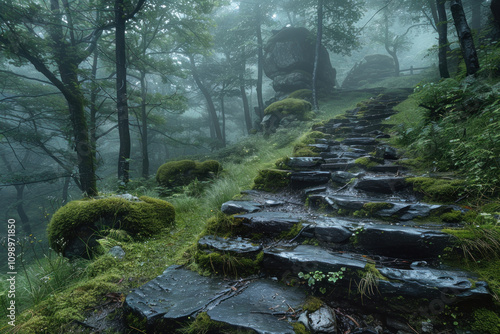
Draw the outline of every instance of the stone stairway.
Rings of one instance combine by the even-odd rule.
[[[232,233],[225,231],[219,235],[206,235],[199,240],[197,261],[212,271],[234,278],[204,277],[181,267],[170,267],[159,277],[130,293],[126,300],[129,311],[140,319],[145,319],[147,332],[168,332],[204,313],[211,319],[212,333],[223,333],[233,330],[245,330],[258,333],[303,333],[305,328],[312,333],[376,333],[441,332],[449,329],[441,318],[446,308],[457,305],[488,302],[490,297],[487,284],[476,279],[472,274],[442,265],[440,258],[446,248],[453,247],[453,237],[440,231],[449,225],[435,218],[444,213],[462,209],[458,206],[423,203],[406,178],[408,173],[398,162],[400,158],[396,150],[383,142],[388,126],[381,121],[395,113],[392,108],[410,93],[402,91],[380,95],[339,117],[312,128],[325,136],[308,145],[315,156],[289,158],[281,165],[288,184],[286,188],[273,193],[254,190],[244,191],[241,199],[224,203],[221,209],[232,221]],[[307,294],[320,297],[324,305],[313,310],[308,307]],[[330,277],[335,284],[326,281]]]

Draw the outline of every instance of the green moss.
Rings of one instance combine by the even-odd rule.
[[[429,199],[434,201],[447,202],[455,201],[459,195],[465,188],[465,181],[461,180],[453,180],[441,179],[426,177],[416,177],[412,178],[407,178],[406,181],[412,184],[414,191],[419,192],[423,194]]]
[[[265,170],[260,170],[258,176],[254,180],[254,184],[253,189],[262,190],[270,192],[276,191],[280,189],[284,188],[288,186],[290,182],[290,178],[291,172],[274,169],[263,169]]]
[[[196,317],[196,319],[187,326],[181,329],[179,332],[185,334],[194,334],[214,332],[220,332],[226,325],[223,323],[214,321],[210,318],[206,312],[200,312]]]
[[[144,331],[145,332],[147,328],[146,329],[147,323],[147,318],[138,316],[133,313],[129,313],[126,317],[126,322],[129,327],[134,328],[140,331]]]
[[[370,159],[370,157],[360,157],[354,161],[355,163],[355,164],[363,166],[366,168],[370,168],[378,165],[379,164],[375,162]]]
[[[173,187],[186,185],[196,179],[200,180],[205,180],[210,178],[212,174],[218,174],[222,169],[220,163],[214,160],[209,160],[202,163],[191,160],[181,160],[179,161],[170,161],[160,166],[157,171],[156,180],[159,185],[165,187]]]
[[[322,300],[316,297],[312,296],[308,296],[306,300],[304,305],[302,307],[303,310],[306,311],[310,312],[314,312],[321,308],[323,305],[324,304]]]
[[[281,232],[280,236],[278,237],[281,239],[291,239],[295,238],[302,229],[303,228],[302,223],[296,223],[298,224],[294,224],[290,230]]]
[[[280,101],[275,102],[268,106],[264,111],[266,115],[273,113],[279,113],[283,115],[295,115],[300,119],[304,119],[307,112],[311,111],[312,107],[311,103],[301,99],[287,98]]]
[[[448,223],[454,223],[462,221],[464,216],[461,211],[455,210],[453,210],[453,211],[445,213],[440,216],[441,220]]]
[[[375,263],[373,263],[367,262],[365,266],[365,273],[368,272],[374,275],[377,279],[382,280],[388,281],[388,278],[381,274],[379,270],[376,267]]]
[[[155,235],[163,228],[171,226],[175,220],[175,211],[173,206],[165,201],[144,196],[138,201],[130,201],[117,197],[73,201],[60,208],[53,216],[48,226],[48,232],[49,244],[55,251],[63,253],[69,241],[79,237],[87,241],[90,236],[102,237],[111,229],[121,229],[139,239]]]
[[[240,226],[240,222],[233,217],[235,216],[230,216],[226,215],[219,211],[215,216],[213,216],[207,220],[205,230],[202,232],[202,236],[207,235],[213,235],[223,237],[228,237],[234,235]]]
[[[87,268],[87,274],[92,278],[104,273],[118,273],[121,268],[120,261],[110,255],[105,255],[100,257],[91,263]]]
[[[199,250],[195,255],[195,260],[198,267],[204,270],[217,275],[230,276],[235,278],[248,276],[250,275],[257,274],[260,270],[260,265],[265,254],[261,251],[254,259],[241,256],[231,252],[226,252],[222,253],[216,252],[212,252],[208,253],[203,250]]]
[[[319,153],[314,151],[313,148],[308,146],[304,144],[299,144],[295,146],[293,152],[293,157],[317,157],[321,155]]]
[[[363,209],[367,211],[370,214],[372,214],[384,209],[389,209],[393,207],[394,205],[395,204],[384,202],[368,202],[363,205]]]
[[[299,138],[299,142],[306,145],[311,144],[315,144],[315,140],[318,139],[323,139],[331,137],[331,136],[319,131],[311,131],[304,134],[304,135]]]
[[[473,321],[471,324],[471,329],[477,331],[484,333],[495,334],[500,334],[500,316],[496,313],[490,310],[483,308],[474,311],[473,316]]]
[[[312,90],[308,89],[299,89],[301,90],[297,90],[288,95],[288,98],[301,99],[309,101],[313,100],[312,99]]]
[[[289,164],[290,158],[288,157],[285,157],[278,159],[275,163],[276,168],[281,169],[289,169],[288,162]]]
[[[294,332],[296,334],[310,334],[311,332],[305,328],[304,324],[297,322],[294,323],[292,323],[292,328],[293,326]]]

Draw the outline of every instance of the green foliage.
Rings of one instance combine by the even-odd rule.
[[[106,230],[119,228],[139,238],[151,237],[156,234],[162,229],[170,226],[174,223],[175,217],[175,211],[172,205],[165,201],[144,196],[139,198],[139,201],[129,201],[125,199],[117,197],[112,197],[100,199],[79,200],[70,202],[56,212],[53,216],[48,226],[48,236],[51,247],[58,252],[63,252],[66,246],[68,241],[78,236],[78,228],[83,227],[91,229],[94,233],[101,234],[106,234]]]
[[[466,261],[470,260],[476,262],[480,261],[484,259],[488,260],[500,258],[500,227],[489,225],[478,226],[470,223],[466,228],[460,229],[444,229],[443,232],[450,234],[456,237],[455,242],[460,253],[458,256]]]
[[[205,229],[202,235],[213,235],[223,237],[228,237],[234,235],[236,231],[240,224],[240,222],[233,217],[235,216],[229,216],[221,212],[217,212],[215,216],[213,216],[207,220],[206,224]]]
[[[282,100],[275,102],[268,106],[264,111],[265,114],[278,113],[285,115],[294,115],[303,120],[307,119],[307,114],[312,108],[311,103],[301,99],[291,98],[287,98]]]
[[[259,175],[255,178],[254,183],[253,189],[262,190],[270,192],[273,192],[288,186],[290,182],[290,178],[291,172],[274,169],[265,169],[260,171],[259,170]]]
[[[156,178],[159,185],[165,187],[170,187],[186,185],[196,179],[200,181],[208,179],[213,175],[221,172],[222,168],[219,162],[213,160],[209,160],[201,163],[190,160],[181,160],[179,161],[174,161],[168,162],[160,166],[157,171]]]
[[[248,258],[232,252],[207,252],[201,249],[196,252],[194,259],[199,268],[217,275],[230,276],[235,278],[244,277],[251,275],[256,274],[260,271],[260,265],[265,254],[261,252],[254,258]]]
[[[314,148],[306,145],[307,144],[298,143],[300,144],[295,145],[293,152],[293,156],[296,157],[318,157],[319,153],[314,151]]]
[[[309,287],[314,288],[317,283],[321,283],[326,277],[327,282],[331,284],[335,284],[339,280],[343,278],[345,273],[346,269],[345,267],[341,267],[339,271],[335,272],[329,272],[325,274],[321,271],[316,271],[307,273],[299,272],[298,277],[306,281]],[[325,294],[327,290],[325,286],[320,286],[319,291],[323,294]]]
[[[483,308],[482,309],[478,309],[474,311],[473,316],[473,321],[471,324],[471,329],[477,331],[484,333],[495,334],[500,334],[500,316],[496,313],[494,311]]]

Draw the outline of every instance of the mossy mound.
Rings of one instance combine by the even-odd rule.
[[[500,316],[496,313],[490,310],[482,308],[484,309],[478,309],[474,311],[473,316],[473,321],[471,325],[471,329],[483,333],[496,334],[500,334]]]
[[[307,101],[301,99],[293,98],[287,98],[280,101],[275,102],[268,106],[264,111],[266,115],[274,113],[278,113],[284,116],[292,115],[296,116],[300,119],[305,120],[310,118],[309,110],[310,112],[312,108],[312,104]]]
[[[70,202],[58,210],[53,216],[48,226],[48,235],[50,247],[68,257],[78,256],[83,257],[90,257],[98,245],[96,240],[106,235],[107,231],[114,229],[124,230],[135,238],[147,238],[159,233],[161,229],[172,225],[175,220],[175,209],[171,204],[165,201],[144,196],[137,201],[131,201],[118,197],[113,197],[98,199],[79,200]]]
[[[454,180],[442,179],[426,177],[416,177],[412,178],[408,178],[405,180],[413,185],[413,190],[421,193],[428,199],[433,201],[442,202],[453,202],[459,197],[461,192],[465,190],[465,181],[461,180]]]
[[[181,186],[186,185],[196,179],[201,180],[209,179],[212,175],[220,172],[222,168],[219,162],[214,160],[209,160],[202,162],[198,162],[191,160],[181,160],[179,161],[170,161],[160,166],[157,171],[156,180],[160,186],[169,187]]]
[[[259,171],[258,176],[254,180],[254,184],[253,189],[262,190],[270,192],[276,191],[280,189],[288,186],[290,182],[290,172],[276,169],[266,169]]]
[[[211,273],[218,275],[234,277],[234,278],[241,277],[245,277],[250,275],[257,274],[260,270],[260,265],[264,256],[263,252],[258,253],[254,258],[245,257],[232,252],[216,252],[218,251],[208,252],[199,248],[195,255],[195,261],[200,268]]]
[[[311,102],[313,97],[312,94],[312,90],[308,89],[302,89],[295,91],[288,95],[288,98],[299,99],[305,100],[309,102]]]

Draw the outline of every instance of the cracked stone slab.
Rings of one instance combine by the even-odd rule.
[[[202,237],[198,242],[198,245],[204,248],[221,252],[231,252],[248,256],[249,255],[255,255],[262,250],[262,246],[254,244],[250,240],[244,239],[240,237],[228,238],[224,238],[210,235]]]
[[[293,328],[289,322],[285,320],[280,320],[290,307],[293,309],[297,309],[305,303],[306,295],[302,289],[298,288],[292,288],[281,285],[279,283],[267,280],[259,280],[252,283],[240,293],[233,297],[225,300],[214,308],[207,312],[208,316],[215,321],[225,323],[238,328],[245,329],[250,329],[260,334],[294,334]]]
[[[260,203],[253,201],[229,201],[222,204],[221,209],[223,213],[231,215],[231,214],[244,213],[251,213],[256,212],[260,210],[262,206]]]

